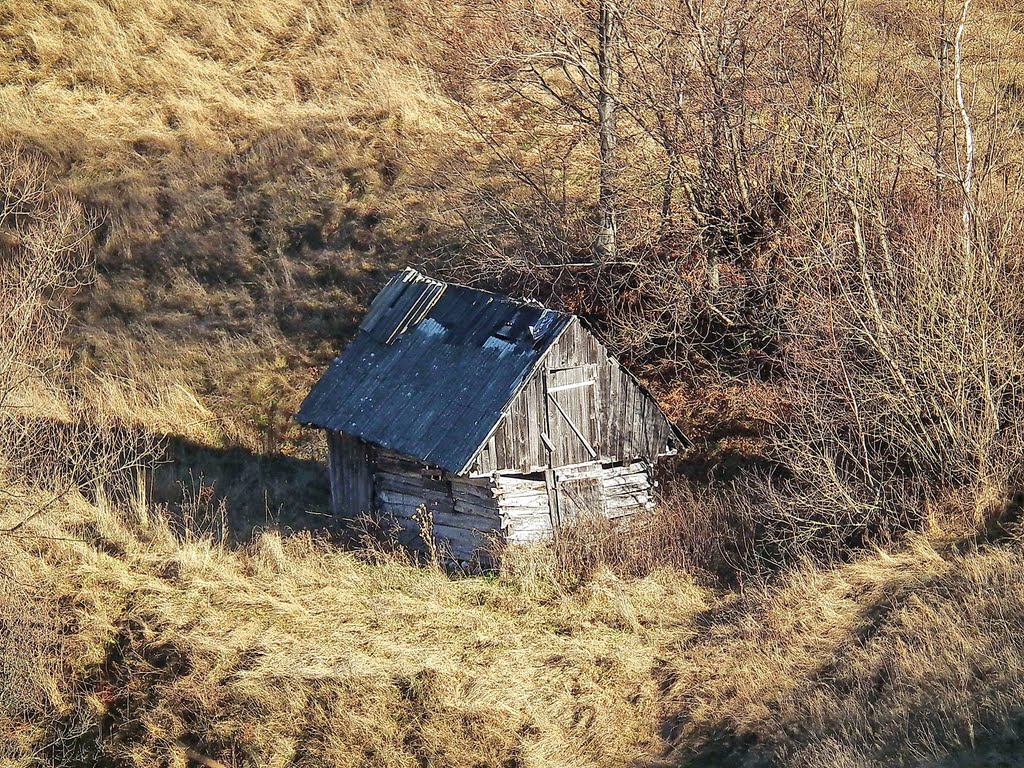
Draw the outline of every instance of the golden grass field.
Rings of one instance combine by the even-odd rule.
[[[684,550],[568,569],[559,550],[512,552],[494,575],[448,574],[381,546],[343,548],[319,529],[326,500],[319,439],[290,420],[321,368],[347,341],[362,310],[391,269],[412,262],[477,282],[471,247],[496,245],[528,206],[509,164],[528,177],[568,141],[558,181],[563,206],[589,211],[592,148],[568,122],[544,132],[471,75],[490,38],[514,38],[500,5],[441,6],[417,0],[205,0],[14,0],[0,6],[0,150],[16,145],[44,156],[58,185],[92,217],[94,273],[77,295],[56,379],[26,380],[0,408],[0,765],[16,767],[425,766],[514,768],[671,765],[818,768],[1015,766],[1024,761],[1024,541],[1009,479],[928,497],[915,532],[765,574],[737,569],[724,578],[694,553],[706,548],[732,564],[725,528],[734,495],[705,510],[697,493],[672,506],[676,530],[693,537]],[[934,1],[867,0],[850,4],[851,78],[857,128],[883,148],[863,159],[867,177],[907,146],[897,246],[938,229],[913,218],[931,189],[916,182],[930,151]],[[993,250],[1016,248],[1022,98],[1021,12],[1004,0],[976,0],[968,47],[979,140],[986,143],[981,201],[1006,211],[1005,226],[987,229]],[[699,462],[713,467],[760,445],[762,434],[726,434],[723,424],[786,426],[793,412],[789,389],[730,372],[651,380],[700,445]],[[126,434],[147,460],[166,445],[172,457],[111,498],[86,479],[125,459],[109,442]],[[628,135],[630,206],[651,202],[653,149]],[[102,439],[49,439],[40,459],[17,453],[37,428],[84,424]],[[799,2],[726,3],[774,34]],[[529,273],[520,288],[586,308],[584,280],[560,288]],[[809,247],[808,233],[779,232],[766,253]],[[643,208],[626,234],[640,244],[657,218]],[[515,253],[491,276],[504,285],[526,260]],[[780,126],[761,103],[750,121],[767,135]],[[499,225],[474,231],[489,205],[506,216]],[[489,132],[475,131],[468,115],[476,105]],[[970,525],[942,506],[969,508]],[[990,507],[1007,513],[986,529]],[[490,146],[488,135],[520,143]]]
[[[682,570],[660,569],[643,578],[623,578],[601,569],[582,585],[565,584],[543,551],[521,553],[495,578],[456,578],[385,555],[369,558],[339,551],[307,534],[266,533],[242,548],[223,548],[210,536],[175,533],[161,517],[139,504],[129,515],[75,496],[60,505],[58,523],[33,523],[18,540],[3,539],[1,756],[6,765],[186,765],[186,748],[227,765],[380,766],[784,765],[791,766],[1016,766],[1020,758],[1024,600],[1024,546],[1018,533],[1000,546],[941,551],[922,537],[893,553],[869,552],[836,569],[803,568],[771,586],[728,592],[700,586]]]

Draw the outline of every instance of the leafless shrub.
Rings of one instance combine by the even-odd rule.
[[[0,315],[0,414],[8,415],[14,405],[11,400],[16,390],[46,378],[61,360],[57,343],[69,319],[69,300],[86,278],[92,225],[82,206],[68,193],[60,188],[46,160],[41,156],[17,146],[0,147],[0,305],[4,310]]]
[[[886,541],[929,526],[962,531],[983,527],[1002,512],[1020,487],[1024,457],[1021,366],[1024,362],[1024,337],[1017,285],[1020,278],[1019,242],[1010,211],[1020,202],[1021,186],[1008,175],[994,182],[990,171],[999,160],[991,153],[979,166],[975,144],[1000,140],[999,121],[972,120],[963,97],[962,71],[958,61],[955,78],[961,117],[950,132],[962,161],[953,175],[936,159],[935,176],[956,182],[932,202],[928,199],[937,187],[927,173],[902,178],[900,168],[914,157],[912,151],[878,138],[885,130],[863,105],[849,104],[840,84],[836,141],[826,150],[830,161],[818,170],[820,223],[806,232],[807,251],[789,260],[791,297],[784,306],[785,386],[791,416],[772,441],[773,456],[791,472],[790,483],[762,485],[760,495],[771,547],[790,558],[808,554],[828,558],[842,557],[850,545]],[[969,3],[964,3],[955,56],[959,59]]]
[[[684,571],[707,583],[728,584],[748,578],[759,578],[773,571],[771,565],[752,549],[757,539],[758,511],[750,501],[750,494],[725,492],[676,481],[660,498],[657,508],[625,519],[614,520],[598,515],[578,517],[560,530],[549,546],[504,546],[495,552],[500,573],[515,581],[547,580],[561,589],[574,590],[588,583],[603,569],[625,578],[642,578],[664,569]]]
[[[34,462],[51,446],[59,443],[52,435],[42,436],[27,423],[26,419],[52,416],[53,408],[34,408],[38,403],[58,400],[55,378],[66,358],[59,341],[68,322],[71,297],[88,277],[89,245],[92,223],[80,204],[60,186],[47,160],[43,156],[15,145],[0,146],[0,308],[0,432],[0,470],[20,471],[20,479],[36,479],[51,474]]]
[[[188,481],[180,481],[181,499],[177,504],[165,506],[161,511],[168,521],[171,527],[184,542],[208,539],[222,548],[227,544],[230,533],[228,506],[228,500],[217,495],[214,484],[206,481],[202,474],[195,475],[190,472]]]
[[[971,264],[952,258],[942,242],[905,241],[886,250],[868,251],[864,222],[856,204],[851,202],[854,235],[846,247],[823,247],[818,268],[810,270],[799,302],[790,317],[790,392],[795,414],[774,448],[794,474],[801,492],[793,497],[771,495],[770,513],[792,521],[794,534],[814,538],[824,531],[837,546],[853,535],[885,534],[918,528],[936,508],[958,516],[961,523],[975,524],[1012,494],[1020,480],[1024,444],[1021,366],[1024,362],[1019,310],[1010,281],[1014,264],[991,253]]]
[[[558,247],[486,235],[477,254],[490,277],[596,318],[617,352],[691,384],[694,392],[761,379],[773,385],[779,405],[758,446],[784,473],[751,478],[722,495],[723,504],[744,511],[741,571],[778,567],[802,556],[843,557],[850,546],[889,540],[931,524],[975,527],[1003,507],[1021,480],[1020,374],[1024,344],[1015,286],[1020,270],[1014,213],[1020,201],[1020,182],[999,148],[1012,141],[1000,119],[1000,88],[971,88],[968,3],[962,4],[952,74],[944,59],[928,62],[931,90],[910,88],[890,52],[871,38],[845,2],[784,3],[770,16],[743,0],[714,4],[693,1],[674,6],[633,4],[621,10],[622,50],[617,66],[621,126],[630,126],[620,149],[635,163],[634,174],[619,174],[623,247],[615,264],[587,263],[582,243],[558,239]],[[510,169],[502,178],[557,218],[592,209],[594,158],[579,148],[593,126],[594,55],[586,15],[554,3],[516,11],[529,21],[521,35],[499,34],[480,91],[509,100],[508,110],[472,114],[480,135],[504,149]],[[591,559],[622,559],[612,539],[598,529],[581,550],[568,534],[559,545],[574,570],[587,571]],[[916,146],[881,105],[893,103],[935,133]],[[574,125],[573,135],[541,131],[532,145],[516,140],[526,126]],[[854,43],[870,61],[871,79],[850,62]],[[557,163],[538,150],[560,142],[566,147]],[[949,91],[957,93],[957,110],[944,109]],[[947,34],[948,19],[935,17],[937,34]]]

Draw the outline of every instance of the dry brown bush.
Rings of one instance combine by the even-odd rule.
[[[738,577],[763,576],[771,571],[763,552],[755,551],[759,521],[756,509],[739,494],[728,494],[691,483],[675,482],[660,498],[657,508],[620,520],[610,520],[603,516],[582,517],[561,529],[551,544],[535,548],[507,548],[500,552],[500,570],[504,573],[519,574],[540,569],[549,580],[569,590],[585,585],[602,571],[609,571],[624,579],[643,578],[664,569],[677,570],[708,584],[735,584]]]
[[[0,317],[0,415],[9,416],[13,409],[12,398],[19,389],[31,389],[34,384],[51,378],[54,370],[62,361],[58,342],[69,321],[70,300],[88,276],[89,249],[92,225],[84,209],[63,187],[46,157],[15,145],[0,146],[0,304],[5,309]]]
[[[813,269],[800,300],[792,346],[791,418],[774,447],[799,484],[800,495],[771,494],[764,512],[791,521],[794,537],[825,535],[837,548],[859,534],[884,536],[930,523],[968,529],[1003,511],[1020,486],[1023,446],[1020,369],[1024,359],[1024,346],[1014,284],[1015,258],[978,251],[980,263],[966,264],[940,245],[912,241],[893,246],[889,265],[880,251],[866,257],[877,259],[869,265],[854,245],[845,254],[823,253],[821,269]]]

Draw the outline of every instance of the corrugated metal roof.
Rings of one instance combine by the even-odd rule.
[[[375,298],[352,344],[330,367],[300,407],[297,419],[302,423],[352,435],[454,473],[463,470],[500,419],[505,408],[550,347],[572,320],[570,315],[475,289],[436,281],[409,269],[395,276]]]

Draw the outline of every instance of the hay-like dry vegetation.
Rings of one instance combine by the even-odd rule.
[[[620,2],[610,76],[601,78],[595,3],[239,0],[11,0],[0,7],[0,765],[23,767],[478,766],[1015,766],[1024,758],[1024,540],[1020,518],[1024,476],[1024,316],[1021,312],[1024,88],[1021,14],[1008,0],[701,0]],[[328,530],[321,440],[292,422],[297,405],[392,267],[412,262],[456,279],[527,295],[585,315],[696,442],[664,475],[662,508],[625,526],[583,520],[551,546],[506,552],[494,574],[449,573],[368,537]],[[606,84],[615,86],[618,135],[613,154],[598,140]],[[595,235],[609,199],[617,206],[615,250]]]
[[[3,544],[3,696],[1,756],[7,765],[184,765],[189,752],[229,765],[379,766],[778,765],[1013,765],[1019,757],[1021,689],[1024,543],[1015,533],[1000,546],[942,551],[920,538],[897,553],[873,552],[837,568],[800,570],[773,586],[724,593],[697,585],[684,571],[664,567],[642,578],[623,578],[600,568],[582,584],[567,584],[547,551],[522,552],[496,577],[459,579],[388,556],[356,556],[304,534],[287,538],[269,531],[242,548],[226,549],[214,537],[183,530],[141,504],[128,514],[72,496],[59,506],[60,526],[39,522]]]

